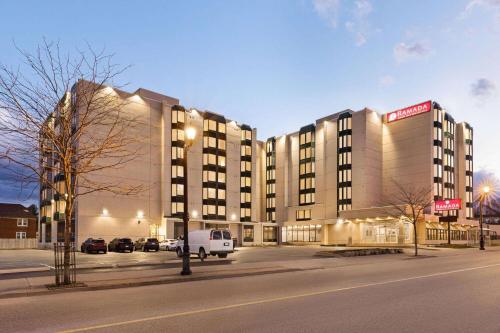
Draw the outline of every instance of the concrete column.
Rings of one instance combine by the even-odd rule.
[[[45,245],[46,239],[45,235],[46,229],[46,225],[47,224],[43,223],[42,222],[40,230],[41,234],[42,245]]]

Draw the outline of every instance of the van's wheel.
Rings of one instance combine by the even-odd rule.
[[[202,248],[200,248],[199,251],[199,257],[202,262],[204,261],[204,260],[207,256],[205,250]]]
[[[178,247],[176,251],[177,257],[181,258],[182,256],[182,251],[180,247]]]
[[[221,258],[227,258],[227,253],[222,253],[218,254],[218,257]]]

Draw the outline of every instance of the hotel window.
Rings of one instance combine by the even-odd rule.
[[[241,134],[240,139],[241,141],[240,161],[240,195],[241,193],[240,202],[240,222],[246,222],[251,221],[251,186],[252,164],[252,129],[247,125],[241,125]]]
[[[253,242],[254,240],[254,226],[252,225],[244,225],[243,228],[243,241],[246,242]]]
[[[433,188],[434,200],[452,199],[456,197],[455,188],[455,137],[456,127],[455,122],[451,116],[441,109],[436,102],[433,107],[434,117],[433,151],[433,169],[434,183]],[[457,215],[459,211],[435,212],[434,215]]]
[[[443,155],[443,115],[444,113],[438,103],[434,103],[433,106],[433,190],[434,200],[439,200],[443,199]],[[436,215],[440,215],[440,213],[436,213]]]
[[[277,227],[271,226],[264,226],[263,229],[263,242],[277,242]]]
[[[311,220],[311,210],[309,209],[305,210],[297,210],[296,213],[296,221],[302,221]]]
[[[276,204],[275,200],[276,194],[276,178],[275,174],[276,168],[276,140],[273,136],[273,138],[269,138],[266,142],[266,220],[272,222],[276,222]]]
[[[307,125],[309,126],[302,127],[299,132],[299,205],[307,205],[314,204],[315,200],[315,125]]]
[[[321,235],[322,225],[295,225],[293,226],[283,226],[281,230],[282,238],[282,243],[303,242],[321,242]]]
[[[207,112],[204,114],[203,129],[203,161],[202,172],[203,182],[202,199],[203,205],[202,214],[204,219],[213,220],[226,220],[226,121],[224,117],[211,113]]]
[[[338,212],[346,210],[351,210],[352,206],[352,115],[347,112],[340,115],[337,122],[338,130],[338,156],[337,163],[338,167],[337,170],[338,174],[337,183],[338,194],[337,207]]]
[[[446,113],[444,114],[443,131],[443,163],[444,199],[451,199],[455,198],[455,170],[454,159],[455,151],[454,147],[455,131],[455,123],[452,117]]]
[[[182,217],[184,213],[184,169],[183,165],[184,153],[184,141],[185,109],[181,106],[177,105],[172,107],[171,112],[171,216],[176,217]]]
[[[465,147],[465,169],[466,185],[465,192],[466,196],[465,200],[466,212],[466,218],[470,219],[474,218],[473,207],[473,129],[470,125],[466,123],[464,131]]]

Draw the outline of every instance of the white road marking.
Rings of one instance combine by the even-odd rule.
[[[126,321],[104,324],[62,331],[59,333],[68,333],[88,331],[125,325],[130,324],[135,324],[150,321],[166,319],[211,312],[261,304],[290,300],[294,299],[321,295],[357,289],[390,284],[414,280],[436,277],[453,274],[489,268],[500,266],[500,263],[489,265],[467,268],[430,274],[410,277],[385,281],[340,288],[330,289],[325,290],[288,296],[266,299],[209,308],[161,315]]]

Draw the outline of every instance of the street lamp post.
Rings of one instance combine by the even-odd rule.
[[[490,190],[489,186],[484,186],[481,190],[481,192],[479,200],[480,220],[479,219],[480,229],[480,250],[485,250],[484,244],[485,244],[484,240],[483,227],[483,205],[484,201],[489,194]]]
[[[188,155],[188,149],[192,145],[196,135],[196,130],[192,127],[188,127],[185,131],[185,139],[183,157],[184,184],[184,196],[183,204],[184,208],[183,219],[183,261],[181,275],[191,275],[190,262],[189,233],[188,227],[189,223],[188,195],[188,161],[187,163]]]

